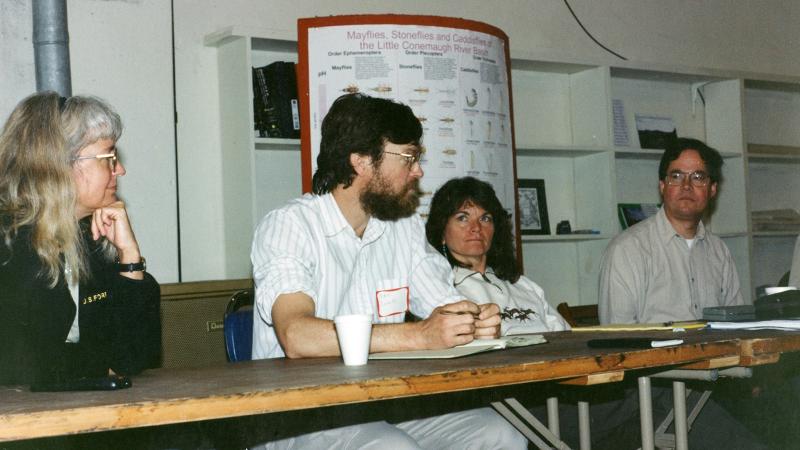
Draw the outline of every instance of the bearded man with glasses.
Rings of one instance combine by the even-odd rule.
[[[357,94],[339,96],[323,119],[317,169],[312,179],[313,192],[265,215],[256,230],[251,252],[255,285],[253,359],[339,356],[340,352],[332,319],[339,314],[368,314],[373,322],[370,352],[450,348],[476,339],[496,337],[500,331],[499,307],[493,303],[479,304],[465,299],[453,286],[453,276],[448,261],[427,243],[423,222],[416,212],[420,197],[422,126],[410,108],[394,101]],[[304,434],[261,444],[259,449],[333,448],[342,449],[380,448],[395,449],[443,448],[526,449],[525,438],[498,414],[489,408],[458,410],[442,404],[445,414],[429,416],[413,410],[403,414],[401,422],[389,424],[386,410],[373,409],[368,423],[352,416],[343,421],[327,416],[339,428]],[[403,322],[407,312],[425,319],[417,322]],[[250,431],[263,430],[259,425]]]

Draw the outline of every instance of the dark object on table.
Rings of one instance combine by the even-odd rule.
[[[789,290],[768,295],[756,299],[754,303],[755,309],[755,315],[758,320],[783,319],[793,319],[800,318],[800,290]]]
[[[654,348],[678,345],[682,344],[684,340],[678,339],[661,339],[650,337],[624,337],[622,338],[609,338],[591,339],[587,341],[587,346],[591,348],[606,349],[641,349]]]
[[[125,376],[113,375],[109,375],[104,377],[86,377],[75,379],[51,381],[44,381],[35,383],[30,386],[30,390],[34,392],[77,391],[104,390],[115,390],[128,388],[132,386],[131,379]]]
[[[717,321],[748,321],[782,319],[795,319],[800,318],[800,290],[790,290],[760,297],[755,301],[753,305],[742,305],[711,307],[703,309],[703,319]]]
[[[755,306],[751,305],[733,305],[729,306],[720,306],[703,308],[703,319],[710,321],[724,321],[728,322],[739,321],[752,321],[756,320]]]

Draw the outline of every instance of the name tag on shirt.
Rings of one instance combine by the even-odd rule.
[[[376,291],[376,303],[378,315],[380,317],[387,317],[405,313],[408,309],[409,305],[409,288],[407,287],[403,287]]]

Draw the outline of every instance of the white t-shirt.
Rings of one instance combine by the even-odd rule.
[[[78,343],[80,340],[79,317],[80,308],[79,297],[79,285],[78,281],[73,279],[70,268],[65,266],[64,275],[67,281],[70,294],[76,307],[76,311],[74,319],[72,323],[65,342],[72,343]]]
[[[427,243],[422,219],[417,215],[391,222],[371,218],[361,238],[357,236],[343,215],[331,193],[320,196],[308,194],[266,215],[257,227],[251,252],[256,293],[253,338],[253,359],[259,359],[285,356],[274,331],[271,312],[278,295],[301,292],[312,298],[315,304],[315,316],[329,320],[337,315],[358,313],[372,315],[374,323],[398,323],[403,321],[407,307],[416,316],[427,317],[436,306],[464,299],[453,287],[452,273],[446,260]]]

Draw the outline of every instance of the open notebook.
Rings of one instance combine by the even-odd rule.
[[[492,350],[498,350],[507,348],[527,346],[546,343],[546,339],[540,334],[531,334],[527,335],[506,336],[496,339],[477,339],[467,344],[447,349],[407,351],[394,352],[374,353],[369,355],[369,359],[373,360],[390,359],[444,359],[455,358]]]

